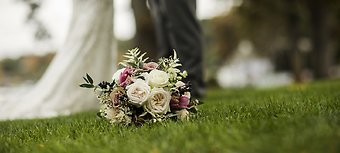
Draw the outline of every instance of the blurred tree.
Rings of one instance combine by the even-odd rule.
[[[2,72],[3,70],[4,75],[8,76],[12,76],[16,74],[16,72],[17,74],[20,67],[19,62],[18,63],[16,59],[10,59],[8,58],[1,61],[2,68]]]
[[[309,11],[310,15],[311,35],[311,36],[313,47],[312,46],[313,57],[312,62],[313,60],[313,65],[314,74],[316,78],[327,78],[331,76],[331,67],[333,63],[334,59],[333,59],[331,47],[329,43],[330,33],[329,24],[330,18],[332,18],[331,14],[330,14],[333,10],[329,9],[333,7],[329,6],[335,4],[329,4],[326,2],[322,0],[309,0],[307,1],[306,1]]]
[[[51,34],[50,33],[42,21],[37,17],[37,13],[40,7],[43,0],[19,0],[28,5],[29,9],[30,12],[28,14],[26,18],[26,22],[31,24],[35,27],[35,31],[34,36],[35,40],[39,41],[43,41],[48,40],[51,38]]]
[[[202,25],[204,31],[205,37],[205,43],[206,43],[204,55],[205,67],[206,67],[205,72],[205,78],[208,83],[207,84],[212,86],[217,85],[216,78],[216,73],[221,65],[223,65],[225,61],[230,59],[236,48],[240,40],[239,36],[239,32],[237,27],[238,19],[235,15],[223,15],[207,20],[203,20]]]
[[[41,56],[35,55],[31,55],[21,56],[20,58],[16,59],[7,58],[0,61],[0,85],[8,85],[19,84],[29,80],[34,82],[38,80],[42,75],[51,61],[54,56],[54,53],[49,53],[49,54]]]
[[[3,69],[1,63],[0,64],[0,78],[1,82],[0,80],[0,86],[5,85],[5,82],[4,84],[5,80],[5,74],[4,76]]]
[[[221,59],[227,59],[231,57],[237,47],[239,42],[240,42],[239,33],[237,30],[237,18],[234,17],[236,16],[222,16],[215,18],[213,22],[213,28],[212,26],[213,31],[216,35],[214,40],[216,44],[217,54],[220,59],[219,61],[221,61],[217,64],[222,64]]]
[[[154,25],[151,16],[150,12],[148,9],[146,4],[147,4],[146,0],[131,0],[131,4],[132,6],[135,19],[136,27],[136,34],[134,38],[135,46],[139,47],[142,51],[147,51],[148,55],[151,59],[155,59],[157,56],[157,47],[155,35]]]
[[[291,69],[293,73],[294,80],[297,82],[303,82],[303,78],[302,74],[303,70],[303,60],[301,52],[298,47],[298,42],[300,37],[299,24],[299,15],[298,8],[297,4],[298,2],[294,0],[286,0],[284,4],[286,5],[285,8],[291,8],[284,12],[288,14],[286,14],[287,30],[287,49],[290,55],[290,61]]]
[[[302,0],[298,1],[292,0],[282,0],[278,1],[266,0],[244,0],[242,5],[236,9],[236,14],[239,18],[240,21],[238,29],[241,33],[240,36],[243,40],[245,38],[251,40],[254,44],[256,51],[261,54],[272,57],[287,55],[289,63],[289,68],[294,74],[295,81],[299,82],[303,81],[304,77],[303,71],[308,65],[313,71],[316,79],[327,78],[331,76],[331,69],[334,63],[334,51],[336,50],[334,40],[339,38],[331,37],[331,31],[332,31],[340,26],[331,27],[331,22],[336,25],[340,24],[333,22],[339,19],[333,18],[339,8],[339,2],[329,0],[325,1],[317,0]],[[302,50],[301,45],[301,39],[311,40],[312,49]],[[311,64],[307,65],[307,64],[310,60]],[[275,58],[280,59],[281,57]]]
[[[9,85],[9,83],[12,83],[17,82],[18,77],[20,77],[22,76],[21,67],[19,61],[21,59],[12,59],[8,58],[0,61],[0,70],[2,74],[2,79],[0,79],[0,85]]]

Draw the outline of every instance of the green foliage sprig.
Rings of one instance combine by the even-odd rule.
[[[93,80],[86,72],[86,77],[83,77],[83,79],[84,79],[86,83],[84,83],[78,86],[85,88],[93,88],[96,86],[93,84]]]
[[[158,63],[166,72],[170,74],[170,78],[169,81],[171,82],[171,86],[173,86],[178,80],[182,80],[182,78],[186,78],[188,74],[187,71],[180,72],[182,71],[177,67],[181,67],[183,65],[180,63],[180,59],[177,56],[177,54],[175,50],[174,49],[173,55],[168,58],[160,58]]]
[[[147,54],[145,53],[141,54],[140,50],[138,49],[140,48],[133,48],[135,49],[128,50],[128,52],[122,57],[128,58],[126,59],[122,62],[118,63],[121,65],[125,67],[128,67],[141,68],[143,65],[148,59],[148,57],[146,58],[143,57]]]
[[[181,62],[180,61],[175,50],[174,49],[174,53],[173,56],[168,57],[170,58],[160,58],[159,61],[160,66],[161,66],[166,70],[168,70],[172,68],[177,69],[177,67],[179,67],[183,65],[179,63]]]

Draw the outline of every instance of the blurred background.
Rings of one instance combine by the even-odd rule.
[[[340,1],[331,0],[205,0],[198,0],[198,16],[201,21],[205,37],[205,74],[206,80],[210,86],[233,87],[256,87],[260,88],[307,82],[322,79],[332,79],[340,77]],[[5,93],[13,87],[32,85],[41,77],[56,53],[62,46],[67,35],[72,13],[72,1],[68,0],[0,0],[0,95]],[[148,56],[155,57],[156,47],[154,29],[151,17],[146,5],[146,0],[114,0],[114,35],[118,45],[119,56],[118,62],[122,59],[121,55],[127,50],[136,47],[148,52]]]

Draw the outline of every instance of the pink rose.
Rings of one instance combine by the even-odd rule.
[[[148,62],[150,63],[144,63],[143,65],[143,69],[147,70],[151,70],[156,69],[159,65],[157,63],[153,62]]]
[[[129,68],[127,68],[120,74],[119,79],[119,85],[123,87],[124,87],[132,82],[132,80],[131,76],[133,72],[133,69]]]

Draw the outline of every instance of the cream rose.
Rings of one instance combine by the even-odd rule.
[[[189,112],[185,109],[181,109],[183,110],[176,111],[177,118],[181,120],[189,120]]]
[[[148,99],[150,92],[150,87],[145,81],[141,79],[136,79],[135,82],[128,86],[127,87],[127,94],[130,103],[135,105],[138,106],[142,106]]]
[[[117,70],[113,75],[112,80],[114,80],[119,83],[119,78],[121,74],[126,68],[124,68]]]
[[[106,118],[111,120],[114,119],[119,118],[124,115],[124,111],[123,113],[120,109],[119,111],[119,108],[113,107],[115,108],[109,108],[105,110],[105,116]]]
[[[109,108],[105,110],[105,117],[111,121],[113,123],[121,123],[125,122],[127,124],[131,123],[131,118],[124,113],[123,111],[116,107],[112,108]]]
[[[144,109],[150,113],[153,114],[165,114],[170,111],[170,104],[171,96],[169,92],[164,90],[163,88],[153,88],[151,92],[149,97],[148,100],[144,106]]]
[[[150,85],[154,87],[164,87],[168,85],[169,83],[169,74],[165,72],[160,70],[155,69],[153,70],[149,73],[149,79],[148,77],[149,83]]]

